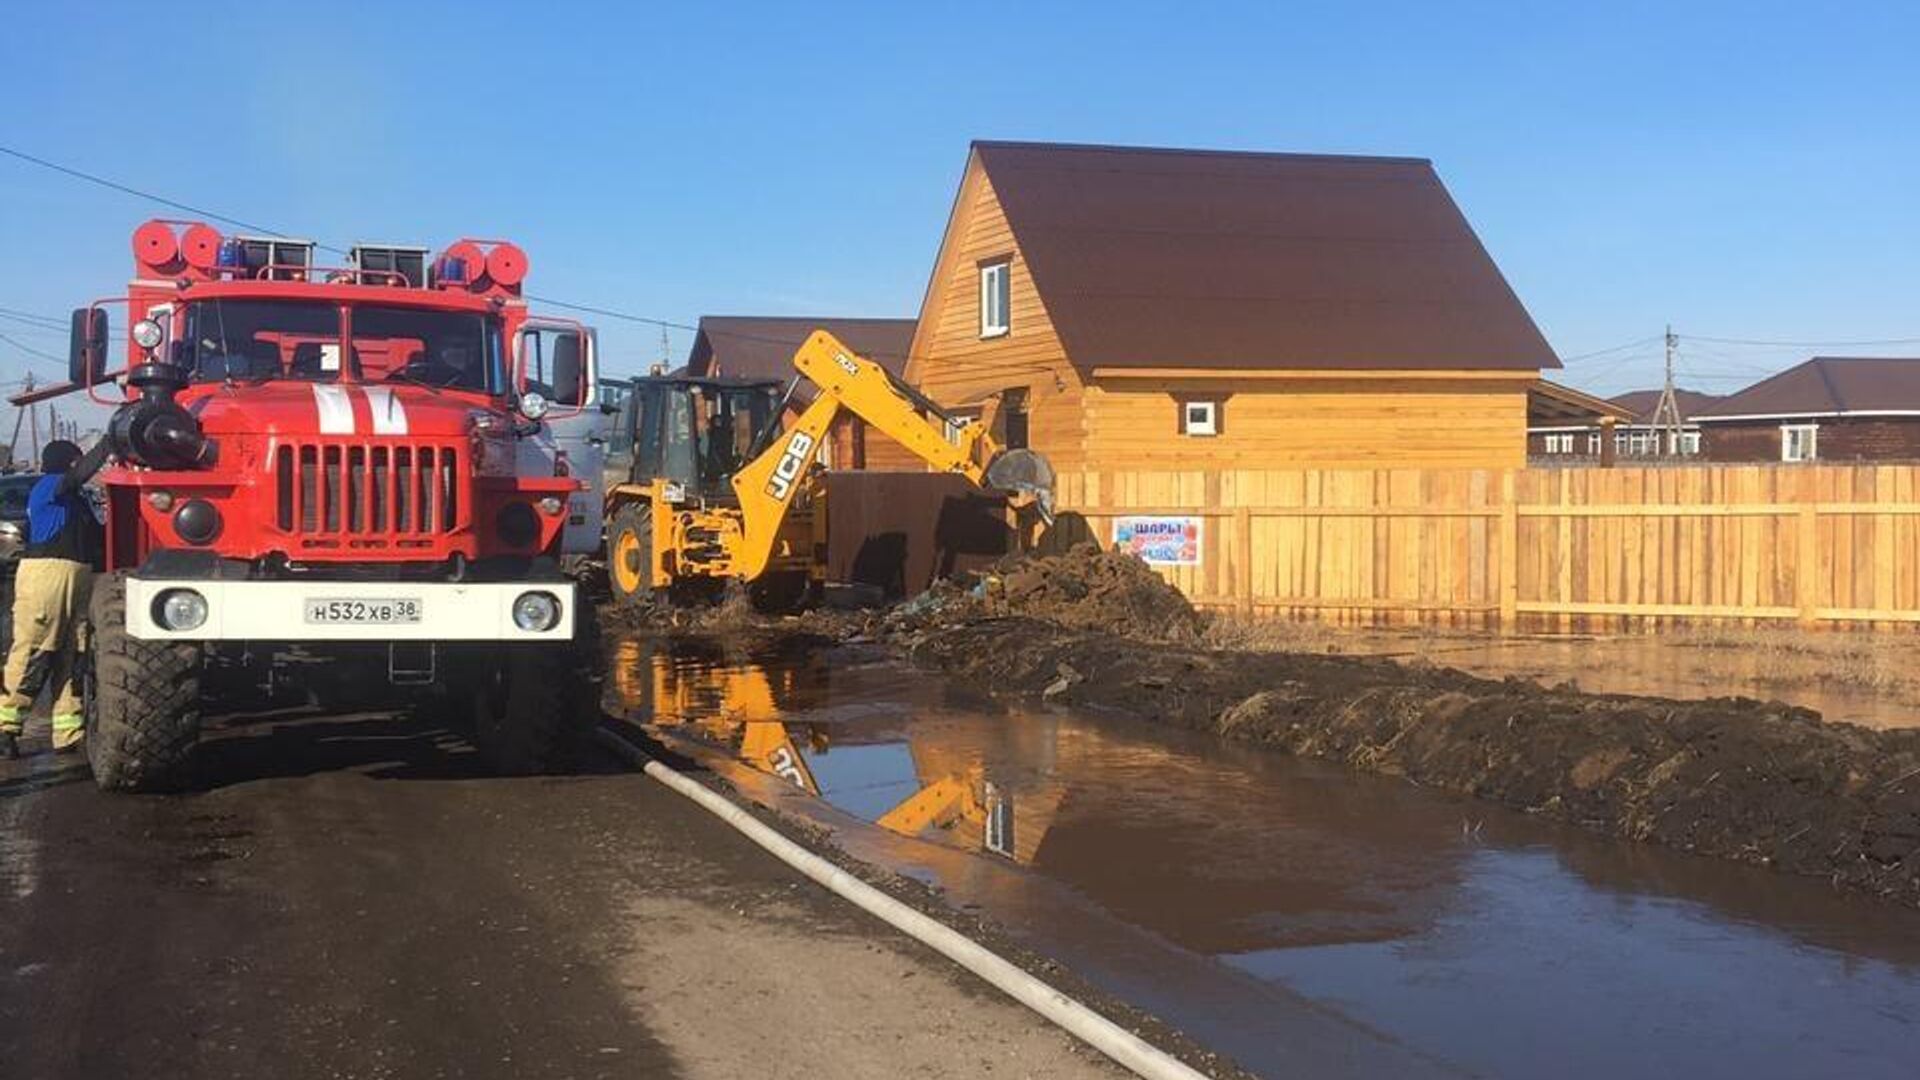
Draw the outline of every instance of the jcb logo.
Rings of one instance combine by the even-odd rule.
[[[814,437],[803,431],[796,431],[790,438],[768,482],[767,493],[775,499],[786,500],[795,480],[804,469],[815,444]]]
[[[836,362],[847,374],[857,376],[860,372],[858,367],[845,353],[836,353],[835,358]]]
[[[774,772],[794,785],[803,789],[807,787],[804,775],[796,763],[793,753],[787,747],[780,747],[770,756],[769,763]]]

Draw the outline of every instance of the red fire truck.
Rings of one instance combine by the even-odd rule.
[[[463,240],[430,257],[427,248],[362,244],[338,268],[317,265],[315,244],[278,237],[225,236],[203,223],[151,220],[134,233],[135,278],[125,295],[74,312],[70,381],[116,409],[106,431],[119,459],[105,471],[106,566],[91,599],[92,640],[85,678],[89,759],[103,789],[151,789],[180,783],[190,763],[205,697],[216,685],[279,689],[296,680],[321,701],[392,704],[425,700],[470,722],[475,746],[499,771],[548,769],[595,716],[598,662],[591,609],[560,569],[565,525],[584,483],[552,440],[551,423],[590,408],[595,384],[592,332],[571,320],[530,317],[522,291],[528,259],[511,242]],[[109,306],[127,304],[124,367],[112,364]]]

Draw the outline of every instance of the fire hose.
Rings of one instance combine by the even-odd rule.
[[[970,971],[1139,1076],[1155,1080],[1206,1080],[1206,1076],[959,932],[884,893],[771,828],[742,807],[652,757],[614,732],[601,727],[596,734],[604,746],[655,780],[699,805],[795,870]]]

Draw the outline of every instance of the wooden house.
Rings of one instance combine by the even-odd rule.
[[[1557,359],[1427,161],[1418,159],[978,142],[970,150],[912,340],[906,378],[949,410],[987,415],[1002,441],[1044,452],[1061,472],[1281,467],[1522,466],[1526,459],[1529,389]]]
[[[856,351],[898,374],[904,371],[916,321],[902,318],[780,317],[706,316],[700,318],[685,368],[694,376],[722,376],[790,381],[794,376],[793,357],[806,338],[816,330],[828,330]],[[836,422],[821,453],[823,463],[838,470],[868,468],[869,441],[864,423],[845,415]],[[788,410],[789,420],[812,400],[812,387],[803,379]],[[906,453],[882,437],[871,441],[886,444],[902,458]]]
[[[1702,459],[1730,463],[1902,461],[1920,461],[1920,358],[1882,358],[1816,357],[1714,402],[1694,415],[1702,432]]]
[[[1601,465],[1645,463],[1655,460],[1683,460],[1697,458],[1701,452],[1700,427],[1694,416],[1719,398],[1679,387],[1674,394],[1681,423],[1676,438],[1656,425],[1655,417],[1662,394],[1659,389],[1633,391],[1603,400],[1590,398],[1583,417],[1582,409],[1530,408],[1528,443],[1529,463],[1537,465]],[[1564,387],[1553,387],[1556,398],[1579,393]]]

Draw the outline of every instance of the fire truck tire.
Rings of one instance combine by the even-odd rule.
[[[623,606],[644,607],[655,601],[656,593],[649,580],[652,540],[652,507],[645,503],[629,503],[615,514],[607,539],[607,574],[610,591]]]
[[[597,619],[593,607],[584,604],[576,616],[576,634],[573,642],[548,646],[524,646],[507,649],[503,662],[498,652],[484,657],[474,712],[474,742],[493,772],[505,775],[529,775],[562,771],[572,765],[600,719],[601,656]]]
[[[87,716],[86,750],[97,787],[110,791],[152,791],[176,788],[184,782],[191,753],[198,739],[201,717],[201,657],[199,647],[190,643],[144,641],[131,637],[126,628],[126,587],[123,573],[99,576],[91,597],[92,655],[84,676]]]

